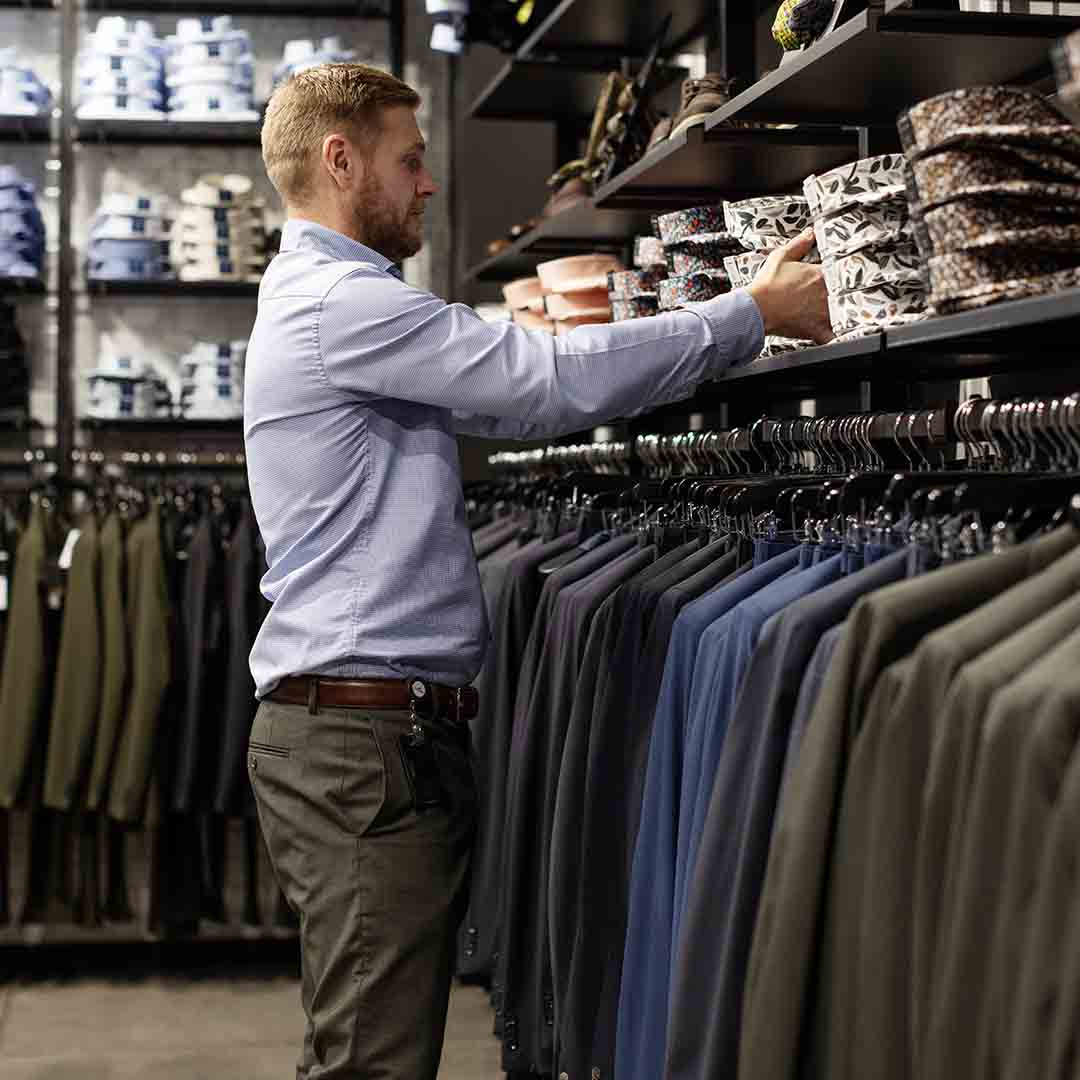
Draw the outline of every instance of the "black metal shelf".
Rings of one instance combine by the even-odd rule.
[[[855,128],[801,126],[790,128],[738,128],[698,125],[660,144],[651,153],[601,187],[596,196],[597,206],[609,209],[650,209],[658,211],[772,193],[801,190],[806,175],[828,170],[858,156],[859,137]]]
[[[649,232],[650,220],[648,213],[605,210],[596,210],[590,202],[572,208],[544,221],[535,229],[516,240],[509,248],[471,268],[466,275],[468,280],[491,281],[507,281],[533,273],[538,262],[548,258],[599,251],[621,252],[637,234]]]
[[[1049,295],[1000,303],[974,311],[935,318],[885,332],[886,350],[891,353],[932,353],[947,352],[952,356],[966,356],[968,365],[980,362],[980,357],[1013,354],[1029,357],[1028,365],[1034,369],[1046,357],[1056,367],[1062,354],[1073,364],[1080,327],[1080,287]]]
[[[96,297],[131,297],[228,298],[254,298],[258,296],[259,284],[251,282],[212,281],[198,282],[166,281],[103,281],[96,280],[87,282],[86,289],[88,295]]]
[[[591,54],[607,55],[616,59],[623,57],[643,57],[651,46],[660,24],[667,13],[667,5],[642,4],[632,0],[605,0],[604,4],[590,0],[562,0],[523,43],[517,53],[519,58],[548,53],[569,57]],[[687,0],[683,3],[671,3],[672,24],[665,39],[665,52],[670,53],[705,31],[715,15],[715,4],[706,0]]]
[[[241,122],[181,121],[122,119],[76,119],[74,129],[74,139],[83,144],[144,144],[247,146],[256,147],[260,146],[260,125],[259,121]]]
[[[164,14],[173,15],[228,14],[236,16],[297,17],[303,18],[336,17],[373,21],[390,21],[389,11],[381,5],[375,4],[350,3],[346,0],[335,0],[305,4],[297,0],[276,3],[272,0],[231,0],[221,3],[210,0],[88,0],[87,9],[96,14]]]
[[[46,116],[25,117],[21,116],[0,115],[0,142],[47,143],[50,139],[50,118]]]
[[[50,0],[0,0],[0,9],[11,10],[9,9],[38,10],[59,10],[59,6]]]
[[[243,420],[106,420],[83,418],[78,422],[83,435],[83,451],[102,453],[111,460],[117,460],[119,455],[138,455],[141,461],[125,460],[128,464],[142,464],[148,466],[176,467],[178,454],[198,455],[200,464],[212,464],[218,454],[224,467],[235,464],[237,455],[243,453]]]
[[[16,278],[0,276],[0,297],[8,298],[28,296],[44,296],[47,290],[44,282],[38,278]]]
[[[604,80],[613,69],[611,57],[585,55],[578,57],[532,57],[509,60],[470,106],[469,115],[478,119],[504,119],[528,121],[578,120],[584,127],[592,117]],[[685,69],[668,66],[659,66],[655,69],[657,92],[686,75]]]
[[[868,124],[894,124],[899,111],[938,93],[971,85],[1016,82],[1028,83],[1050,74],[1049,52],[1052,42],[1080,26],[1080,19],[1054,16],[904,10],[900,0],[888,0],[884,9],[862,11],[804,51],[789,55],[789,59],[712,115],[711,125],[727,120]]]

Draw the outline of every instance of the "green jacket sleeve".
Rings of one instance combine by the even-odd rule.
[[[69,569],[57,665],[45,774],[44,803],[48,808],[69,811],[75,803],[78,790],[85,778],[93,746],[98,717],[101,681],[101,630],[99,584],[100,551],[97,525],[91,513],[80,522],[80,535],[75,544]]]
[[[97,810],[106,802],[118,735],[122,724],[126,703],[129,667],[128,651],[129,647],[124,575],[126,571],[124,525],[119,514],[113,513],[105,521],[100,534],[100,583],[102,630],[101,687],[96,736],[87,789],[86,804],[89,809]]]
[[[110,788],[109,815],[120,821],[137,824],[142,819],[154,757],[154,751],[161,708],[171,678],[168,593],[165,571],[160,518],[152,511],[137,527],[140,531],[137,544],[133,535],[129,556],[129,579],[132,584],[129,617],[132,645],[132,671],[131,690]]]

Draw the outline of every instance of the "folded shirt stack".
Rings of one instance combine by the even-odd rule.
[[[356,59],[356,51],[345,49],[340,38],[336,36],[322,38],[320,42],[310,39],[293,40],[286,43],[282,60],[275,68],[273,75],[273,84],[274,88],[297,72],[326,63],[346,62]]]
[[[104,197],[91,225],[87,257],[87,276],[89,280],[106,281],[148,281],[169,280],[175,276],[169,258],[169,212],[166,200],[161,196],[112,194]]]
[[[156,36],[152,24],[145,20],[131,20],[116,15],[100,18],[94,32],[89,35],[86,48],[80,52],[77,65],[78,103],[76,114],[80,119],[127,118],[128,119],[166,119],[165,86],[164,82],[166,43]]]
[[[17,116],[47,115],[52,103],[52,96],[49,90],[30,67],[20,62],[15,47],[0,48],[0,115]]]
[[[12,305],[0,302],[0,411],[17,410],[25,412],[28,408],[29,382],[29,364],[24,341],[15,323],[15,314]]]
[[[13,165],[0,165],[0,278],[40,278],[44,257],[44,224],[36,203],[35,186],[23,177]]]
[[[181,359],[181,411],[185,420],[228,420],[241,418],[243,413],[243,388],[244,368],[247,341],[199,342]]]
[[[96,419],[117,420],[170,419],[172,414],[172,400],[165,380],[153,369],[129,356],[113,356],[105,359],[99,368],[89,371],[86,376],[89,390],[88,416]]]
[[[182,208],[173,231],[172,256],[182,281],[258,281],[266,264],[265,206],[263,200],[255,195],[253,180],[240,174],[209,174],[202,177],[181,195]]]
[[[906,156],[906,211],[923,266],[931,308],[936,315],[975,310],[994,303],[1037,296],[1080,286],[1080,132],[1044,95],[1010,86],[983,86],[949,92],[923,101],[902,113],[898,125]],[[1074,100],[1074,64],[1080,74],[1079,40],[1070,38],[1054,52],[1063,103]]]
[[[254,63],[249,32],[233,28],[230,15],[178,19],[176,35],[169,36],[165,79],[168,92],[169,119],[183,121],[253,121],[259,119],[254,104]]]

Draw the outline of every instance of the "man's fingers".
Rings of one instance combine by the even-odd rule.
[[[812,227],[807,229],[789,241],[780,250],[779,262],[800,261],[808,255],[814,246],[815,242],[815,234]]]

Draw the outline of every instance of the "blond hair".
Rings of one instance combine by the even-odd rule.
[[[345,126],[351,127],[350,134],[375,139],[380,131],[380,112],[384,107],[403,105],[415,108],[421,99],[414,89],[395,77],[379,69],[356,63],[335,63],[314,67],[295,74],[274,92],[268,103],[261,135],[263,160],[269,178],[287,205],[301,203],[312,195],[314,170],[325,136]]]

